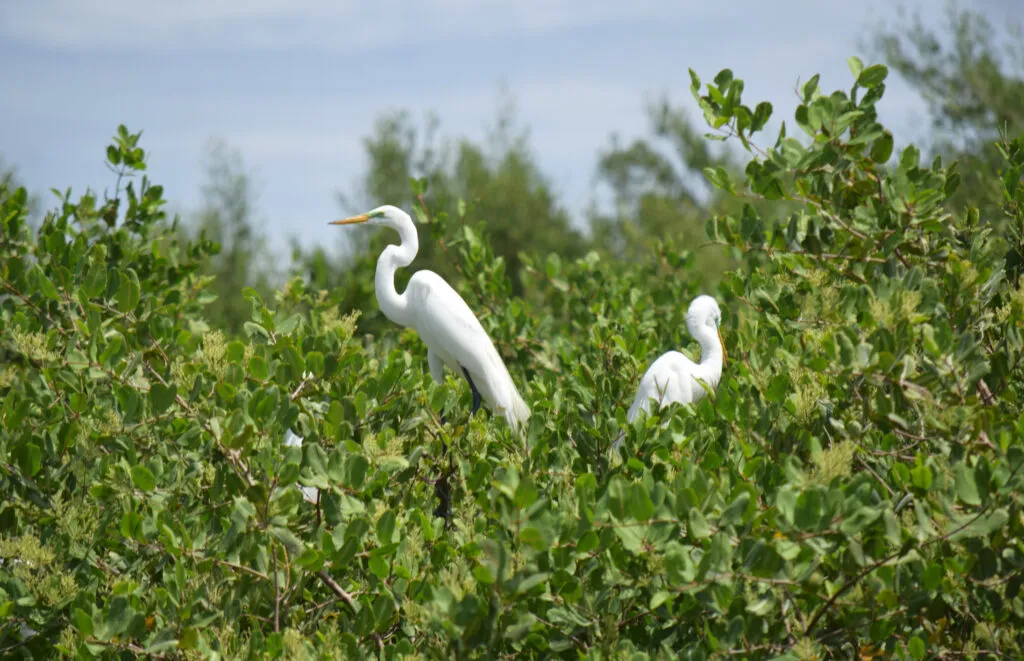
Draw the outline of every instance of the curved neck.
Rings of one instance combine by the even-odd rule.
[[[383,223],[397,231],[400,238],[400,244],[387,246],[378,259],[375,276],[375,289],[379,305],[383,313],[394,322],[407,327],[410,321],[407,314],[408,303],[404,294],[399,294],[395,287],[394,277],[397,269],[408,266],[414,259],[418,251],[418,234],[410,219],[403,222],[387,218]]]
[[[701,372],[700,377],[713,387],[717,386],[722,374],[723,364],[723,349],[717,331],[711,327],[702,324],[693,334],[694,338],[701,344],[701,356],[699,367]]]

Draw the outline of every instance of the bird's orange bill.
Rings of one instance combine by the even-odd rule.
[[[331,221],[327,224],[336,225],[342,225],[366,222],[370,218],[369,214],[362,214],[355,216],[346,218],[339,220]]]
[[[723,365],[726,363],[727,353],[724,341],[722,337],[720,329],[718,331],[718,335],[722,349],[723,355]]]

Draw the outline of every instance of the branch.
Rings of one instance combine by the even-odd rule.
[[[279,575],[278,568],[277,545],[272,540],[273,558],[274,582],[275,601],[274,599],[274,632],[279,634],[280,628],[279,624],[280,610],[280,604]]]
[[[346,591],[328,574],[326,570],[321,569],[317,574],[320,579],[341,599],[354,611],[356,610],[352,595]]]
[[[313,381],[314,377],[310,371],[303,374],[303,378],[296,390],[291,393],[290,397],[290,401],[294,401],[298,399],[306,387]]]
[[[878,561],[867,567],[855,576],[847,580],[841,587],[823,606],[818,609],[805,629],[804,634],[807,637],[818,621],[825,613],[836,601],[841,595],[851,588],[863,578],[876,569],[899,557],[903,554],[902,549]]]

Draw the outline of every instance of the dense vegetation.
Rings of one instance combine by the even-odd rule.
[[[596,215],[589,238],[576,233],[519,140],[504,141],[493,158],[463,142],[450,161],[416,149],[404,117],[387,119],[367,147],[378,158],[366,181],[367,200],[400,203],[419,219],[423,257],[412,266],[442,269],[479,315],[532,408],[527,451],[486,408],[470,419],[470,391],[454,376],[441,386],[429,378],[423,342],[380,316],[370,289],[376,250],[394,235],[373,235],[339,267],[325,251],[296,253],[298,265],[282,284],[255,270],[248,184],[229,154],[214,152],[203,235],[166,216],[164,191],[148,179],[141,135],[120,126],[105,154],[118,179],[114,199],[63,197],[37,221],[38,202],[10,176],[0,179],[0,515],[0,655],[15,658],[619,658],[1016,658],[1024,654],[1024,477],[1024,340],[1024,120],[1010,99],[1024,88],[970,48],[946,68],[910,57],[898,38],[879,42],[896,68],[938,90],[954,83],[967,103],[936,110],[942,130],[968,126],[977,143],[939,137],[926,151],[897,144],[876,116],[889,70],[851,58],[851,88],[827,93],[815,78],[800,87],[801,103],[779,135],[763,135],[772,106],[743,99],[743,83],[726,69],[707,82],[691,72],[693,96],[713,137],[736,149],[716,153],[676,108],[654,109],[655,136],[681,157],[680,165],[647,140],[609,148],[598,166],[617,196],[616,212]],[[644,367],[669,347],[698,352],[685,330],[686,306],[709,286],[723,307],[729,361],[715,396],[626,425],[625,412]],[[454,447],[453,530],[431,515],[447,441]],[[527,250],[525,229],[548,222],[539,248]],[[684,172],[701,171],[712,194],[693,191]],[[975,44],[977,24],[966,22],[956,35]],[[608,450],[622,427],[628,431],[620,456]],[[997,107],[1003,133],[983,133]],[[506,223],[503,213],[521,198],[523,213]],[[285,446],[289,428],[303,438],[302,448]],[[297,486],[316,487],[320,496],[309,503]],[[912,35],[929,58],[929,34]]]

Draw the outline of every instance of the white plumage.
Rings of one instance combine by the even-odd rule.
[[[469,380],[493,412],[504,417],[513,430],[521,434],[530,415],[529,407],[521,396],[493,343],[475,315],[460,295],[438,273],[424,269],[413,274],[404,293],[399,294],[394,287],[394,275],[397,269],[408,266],[418,253],[418,234],[409,215],[392,205],[384,205],[365,214],[332,222],[338,224],[362,223],[383,225],[398,231],[401,244],[387,246],[378,259],[375,281],[375,290],[380,308],[389,319],[400,325],[414,328],[428,348],[428,363],[431,375],[439,383],[443,381],[444,365],[460,376]]]
[[[690,333],[701,345],[701,363],[696,363],[678,351],[668,351],[655,360],[643,375],[633,402],[627,413],[627,421],[632,422],[643,412],[649,413],[652,401],[661,409],[673,403],[685,404],[699,401],[707,393],[702,383],[712,390],[716,389],[721,377],[726,355],[725,346],[720,333],[721,311],[715,299],[705,294],[694,299],[687,312],[687,326]],[[625,435],[624,431],[616,439],[613,445],[613,451],[617,451]]]

